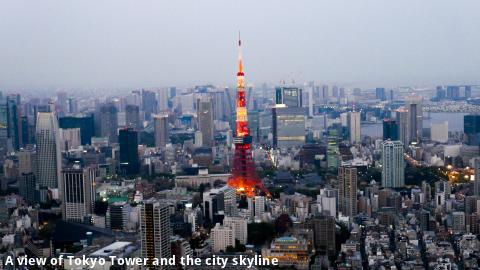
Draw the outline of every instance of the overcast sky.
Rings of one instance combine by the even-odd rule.
[[[236,42],[238,30],[242,33],[246,77],[247,83],[277,83],[283,80],[301,82],[313,80],[322,83],[335,83],[345,86],[397,86],[460,83],[480,83],[480,0],[372,0],[290,1],[268,0],[217,1],[205,0],[134,1],[112,0],[31,0],[1,0],[0,5],[0,89],[44,88],[49,87],[146,87],[211,83],[218,84],[233,84],[235,80]]]

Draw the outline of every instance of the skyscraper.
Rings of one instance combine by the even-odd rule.
[[[349,132],[350,143],[360,143],[361,141],[361,125],[360,112],[349,112],[347,116],[347,125]]]
[[[17,95],[11,95],[7,96],[7,105],[8,133],[8,137],[10,140],[14,149],[17,150],[22,146],[22,134],[21,127],[22,129],[21,120],[21,112],[20,99],[20,95],[16,94]]]
[[[408,126],[409,120],[408,116],[409,114],[407,110],[403,109],[398,109],[396,112],[396,120],[398,127],[398,140],[399,140],[405,145],[403,146],[408,146],[410,142],[410,136]]]
[[[47,201],[47,194],[49,189],[54,189],[58,188],[59,183],[61,176],[61,163],[62,165],[60,146],[60,137],[57,118],[53,112],[39,112],[37,116],[36,134],[37,146],[38,185],[39,189],[40,199],[41,203]]]
[[[357,168],[352,166],[340,166],[338,170],[339,192],[339,211],[344,215],[349,217],[353,217],[357,215]]]
[[[409,136],[410,142],[420,142],[422,138],[423,126],[423,117],[422,98],[418,96],[411,96],[407,97],[408,107],[408,121]]]
[[[296,87],[277,87],[276,90],[276,104],[283,104],[287,107],[301,107],[303,106],[302,97],[302,89],[300,89]]]
[[[154,116],[154,127],[155,147],[158,148],[164,148],[169,141],[169,130],[168,119],[168,115],[164,114],[159,114]]]
[[[172,230],[170,224],[170,214],[168,205],[163,204],[157,201],[152,199],[145,201],[140,210],[140,227],[141,253],[142,257],[148,259],[147,268],[152,269],[157,268],[152,265],[154,258],[170,258],[171,254],[170,242],[170,238],[172,235]],[[164,269],[165,267],[159,269]]]
[[[84,218],[93,213],[95,198],[95,170],[92,168],[81,168],[80,164],[76,164],[69,168],[62,170],[61,186],[62,188],[62,216],[64,220],[80,222],[83,222]]]
[[[307,222],[308,226],[313,230],[314,236],[314,244],[316,251],[320,252],[325,253],[329,256],[334,255],[336,250],[335,231],[335,217],[322,215],[312,219]]]
[[[114,143],[118,142],[118,134],[117,136],[118,128],[118,119],[117,110],[116,106],[112,103],[107,103],[100,106],[99,117],[98,121],[99,125],[99,136],[104,137],[108,137],[110,143]]]
[[[125,118],[126,126],[127,128],[131,128],[137,131],[139,131],[141,128],[140,120],[139,107],[135,105],[127,104],[125,108]]]
[[[272,117],[273,119],[272,124],[273,146],[276,147],[285,148],[298,146],[302,146],[305,142],[305,109],[301,107],[273,107],[272,110]]]
[[[404,152],[403,143],[399,141],[393,141],[387,140],[382,143],[382,187],[397,188],[403,187],[405,183],[404,179],[405,173],[404,156]]]
[[[397,122],[393,120],[389,119],[384,119],[383,124],[383,140],[389,140],[387,139],[394,140],[399,140],[399,130]]]
[[[146,120],[150,120],[151,119],[151,115],[157,113],[157,102],[155,92],[149,91],[142,89],[142,107],[145,114],[145,118]]]
[[[480,115],[465,115],[464,118],[464,133],[466,134],[467,138],[466,143],[469,145],[474,145],[476,146],[480,144]]]
[[[198,128],[202,134],[202,138],[203,146],[209,147],[213,146],[214,138],[213,108],[212,103],[211,97],[205,96],[197,99],[197,106]]]
[[[476,158],[474,161],[474,170],[475,174],[474,185],[474,196],[480,196],[480,158]],[[480,213],[480,210],[479,211]]]
[[[119,133],[120,155],[120,168],[122,173],[129,175],[133,175],[138,174],[139,170],[139,166],[138,143],[138,133],[132,129],[127,128],[125,129],[121,129]]]

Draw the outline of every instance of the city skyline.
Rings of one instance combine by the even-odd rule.
[[[366,2],[342,1],[332,3],[321,1],[305,1],[304,5],[291,3],[276,5],[271,1],[235,4],[212,1],[172,3],[145,2],[133,5],[124,1],[56,3],[55,1],[2,3],[0,10],[0,31],[3,41],[0,45],[0,88],[9,90],[57,88],[115,88],[156,87],[174,85],[215,84],[234,85],[230,74],[235,70],[234,43],[238,30],[242,31],[245,55],[250,59],[245,68],[249,76],[247,80],[250,84],[317,81],[323,83],[365,87],[449,84],[479,84],[475,71],[480,68],[480,58],[475,47],[480,38],[475,28],[480,19],[474,15],[480,4],[470,1],[405,1],[394,3],[371,0]]]

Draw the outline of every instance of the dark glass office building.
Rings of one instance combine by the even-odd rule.
[[[59,118],[59,127],[64,129],[73,128],[80,128],[81,138],[81,143],[82,145],[91,144],[91,138],[94,137],[95,132],[94,127],[94,120],[93,115],[89,115],[91,116],[83,117],[63,117]]]
[[[139,170],[138,142],[138,134],[135,130],[128,128],[124,129],[121,129],[119,133],[120,155],[120,164],[121,174],[132,175],[138,174]]]
[[[399,140],[399,128],[397,122],[393,120],[389,119],[385,119],[383,122],[383,140],[389,140],[389,139],[393,141]]]
[[[480,115],[465,115],[464,118],[464,132],[467,138],[465,142],[469,145],[479,145],[480,143]]]

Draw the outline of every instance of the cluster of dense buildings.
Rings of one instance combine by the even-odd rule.
[[[0,217],[1,257],[16,256],[50,257],[66,254],[78,257],[141,257],[149,259],[148,268],[153,268],[152,259],[187,256],[205,259],[211,256],[248,256],[261,255],[265,258],[277,258],[280,266],[301,269],[365,269],[369,268],[436,269],[477,268],[479,263],[480,205],[480,115],[464,115],[464,131],[460,134],[449,132],[449,122],[432,123],[427,129],[423,124],[426,117],[422,109],[428,95],[380,88],[365,90],[314,85],[313,81],[303,86],[248,87],[246,104],[255,165],[264,185],[272,193],[245,197],[227,185],[232,167],[235,139],[235,96],[230,89],[207,85],[183,89],[171,88],[135,91],[122,96],[88,97],[60,92],[53,98],[21,97],[18,93],[0,97],[0,146],[1,178]],[[434,89],[435,100],[470,98],[473,94],[470,86],[451,87]],[[363,135],[363,127],[378,124],[381,136]],[[65,265],[66,269],[86,269],[90,266]],[[415,171],[429,170],[429,174],[410,174]]]

